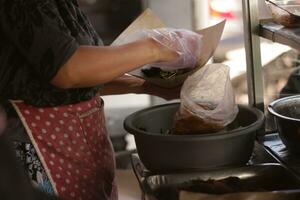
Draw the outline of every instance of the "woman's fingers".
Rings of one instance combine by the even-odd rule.
[[[184,29],[180,29],[162,28],[160,29],[146,30],[144,31],[147,36],[152,38],[160,44],[162,49],[166,48],[165,49],[176,52],[178,54],[178,58],[174,59],[174,60],[157,63],[153,64],[154,67],[158,67],[166,71],[187,68],[194,68],[197,64],[201,52],[202,40],[202,36],[194,32]]]

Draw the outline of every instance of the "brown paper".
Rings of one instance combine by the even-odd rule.
[[[129,72],[129,74],[142,78],[154,84],[162,87],[169,88],[175,87],[181,85],[188,76],[189,75],[197,70],[206,64],[213,54],[219,43],[225,24],[225,20],[217,24],[204,29],[194,31],[203,36],[202,42],[201,54],[198,63],[197,67],[189,72],[179,75],[172,77],[174,78],[164,79],[157,77],[148,77],[144,75],[140,68]],[[164,23],[160,19],[160,18],[153,13],[150,9],[146,9],[141,15],[127,27],[111,45],[116,45],[130,34],[139,30],[146,29],[150,29],[166,27]]]

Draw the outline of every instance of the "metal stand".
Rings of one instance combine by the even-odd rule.
[[[258,108],[264,112],[263,77],[262,66],[261,62],[260,39],[258,35],[259,27],[258,0],[243,0],[243,11],[244,33],[245,49],[246,53],[247,69],[247,79],[248,91],[249,105],[254,106]]]
[[[258,0],[243,0],[243,14],[244,34],[244,38],[246,57],[247,67],[246,72],[247,70],[247,81],[248,93],[249,105],[257,108],[264,112],[264,108],[263,77],[263,73],[261,60],[260,39],[258,34],[259,28],[259,12],[258,14],[259,7]],[[265,134],[265,128],[263,125],[262,129],[257,131],[257,137],[258,141],[262,140]]]

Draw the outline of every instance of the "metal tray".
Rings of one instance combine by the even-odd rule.
[[[150,195],[160,200],[167,200],[171,199],[174,200],[178,199],[178,192],[177,187],[185,182],[196,179],[207,180],[211,179],[218,180],[232,176],[240,178],[242,185],[251,188],[251,192],[256,192],[254,188],[257,188],[257,192],[265,191],[266,192],[272,191],[283,192],[300,193],[300,182],[299,178],[287,169],[279,164],[273,163],[246,166],[235,168],[225,168],[217,170],[203,171],[196,171],[187,173],[165,174],[153,174],[146,169],[140,161],[137,155],[133,153],[132,158],[132,166],[141,188],[146,195]]]

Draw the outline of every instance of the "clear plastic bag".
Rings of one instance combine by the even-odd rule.
[[[238,112],[238,108],[236,104],[234,92],[231,84],[228,66],[221,64],[209,64],[197,71],[187,78],[182,87],[180,96],[181,102],[180,107],[175,116],[174,125],[171,132],[174,134],[191,134],[212,133],[222,129],[234,120]]]
[[[119,42],[119,44],[123,44],[127,43],[148,37],[153,39],[163,46],[170,49],[175,51],[179,55],[178,59],[168,62],[153,63],[146,66],[144,68],[154,67],[159,68],[165,71],[170,71],[180,69],[190,68],[194,68],[197,64],[201,53],[202,39],[202,35],[192,31],[185,29],[163,28],[156,29],[144,29],[136,32],[130,35],[124,40]]]

